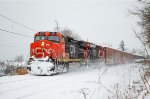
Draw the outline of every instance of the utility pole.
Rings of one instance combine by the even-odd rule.
[[[55,20],[56,24],[56,30],[58,33],[58,22],[59,21]]]

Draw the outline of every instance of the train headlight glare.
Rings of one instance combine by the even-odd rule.
[[[35,56],[32,56],[33,59]]]
[[[50,57],[46,56],[47,59]]]

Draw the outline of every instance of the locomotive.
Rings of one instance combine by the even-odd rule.
[[[63,36],[61,33],[57,32],[49,32],[45,31],[47,32],[39,32],[34,35],[34,42],[30,44],[30,56],[28,68],[32,74],[37,75],[50,75],[62,72],[66,72],[69,68],[69,64],[73,62],[78,62],[82,63],[89,64],[89,60],[90,62],[94,62],[96,60],[104,60],[102,61],[106,64],[121,64],[129,62],[133,62],[136,56],[130,53],[125,52],[110,48],[106,47],[103,47],[86,41],[80,40],[75,40],[74,38],[67,36]]]

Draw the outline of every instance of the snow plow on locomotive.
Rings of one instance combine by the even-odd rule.
[[[89,63],[89,59],[92,63],[93,62],[96,60],[101,60],[106,64],[121,64],[129,62],[133,62],[136,57],[135,56],[135,55],[117,50],[111,48],[99,46],[95,44],[89,42],[76,40],[74,38],[67,36],[63,36],[61,33],[57,32],[39,32],[34,35],[34,41],[30,46],[30,56],[28,68],[30,70],[31,74],[38,75],[50,75],[62,72],[66,72],[69,68],[69,64],[73,62],[76,62],[85,63],[85,65],[88,65]]]

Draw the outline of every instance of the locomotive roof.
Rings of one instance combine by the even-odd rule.
[[[34,35],[62,35],[62,34],[58,32],[54,32],[44,31],[40,31],[42,32],[38,32]]]

